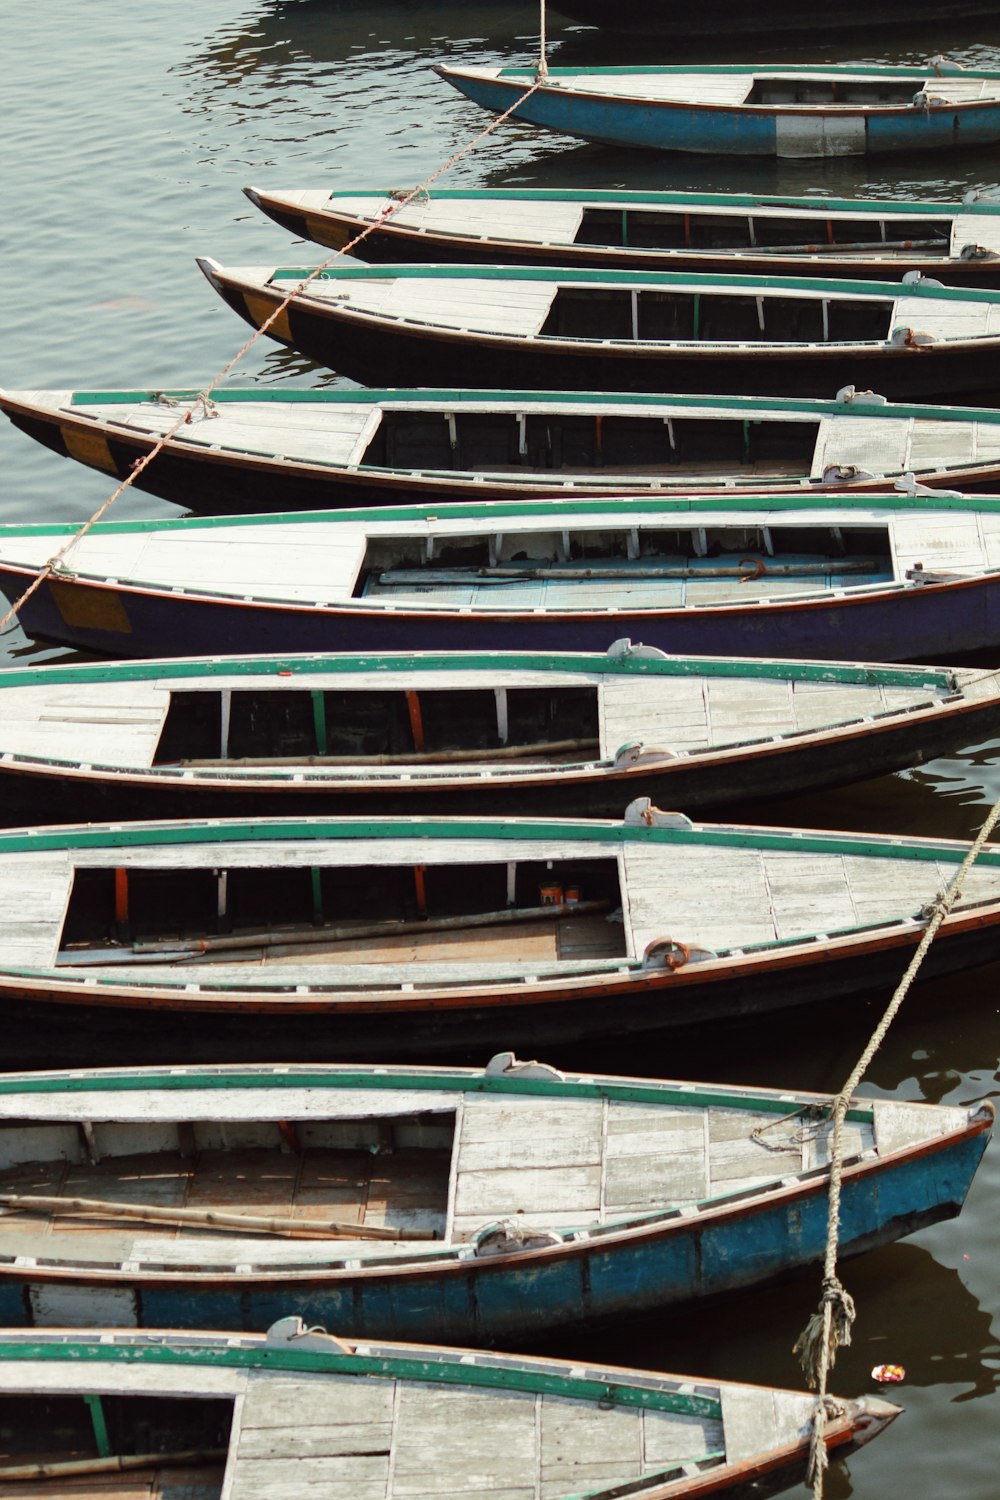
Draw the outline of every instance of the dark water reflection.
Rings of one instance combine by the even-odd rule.
[[[45,0],[44,5],[13,7],[5,28],[5,211],[0,227],[5,274],[0,285],[0,383],[12,386],[201,386],[213,377],[243,343],[246,328],[214,296],[193,264],[197,253],[240,264],[313,263],[321,257],[254,213],[239,189],[248,182],[284,187],[416,184],[484,127],[486,117],[434,78],[434,60],[531,63],[536,48],[532,5],[390,0],[364,7],[342,0],[205,0],[196,8],[142,7],[141,17],[123,0]],[[877,1361],[904,1364],[906,1418],[827,1483],[833,1500],[996,1499],[1000,1283],[996,1238],[1000,1191],[1000,1157],[989,1151],[961,1218],[846,1266],[843,1275],[860,1308],[855,1343],[840,1355],[834,1386],[850,1393],[872,1388],[868,1372]],[[942,197],[1000,183],[1000,155],[991,151],[889,163],[711,163],[603,150],[514,126],[492,136],[444,180],[453,184],[607,185]],[[564,1048],[563,1065],[815,1089],[835,1089],[845,1080],[880,1015],[886,996],[818,1013],[793,1014],[635,1047]],[[798,1383],[791,1346],[817,1301],[817,1283],[811,1277],[700,1313],[644,1320],[641,1326],[557,1340],[563,1352],[763,1381]],[[1000,964],[957,979],[915,987],[869,1073],[868,1093],[961,1103],[1000,1094]],[[971,837],[1000,789],[1000,743],[986,743],[902,775],[827,794],[743,809],[750,820]],[[55,458],[6,425],[0,427],[0,520],[85,519],[108,494],[102,477]],[[813,55],[913,63],[941,50],[962,61],[1000,67],[1000,21],[907,31],[904,42],[880,32],[867,52],[857,37],[825,47],[819,14]],[[550,15],[551,62],[568,65],[695,57],[725,61],[725,37],[714,52],[608,38]],[[235,383],[339,384],[294,354],[261,344],[238,367]],[[14,628],[0,640],[0,660],[33,663],[67,654],[31,644]],[[171,506],[131,493],[117,503],[120,516],[173,515]],[[780,49],[801,61],[807,48]]]

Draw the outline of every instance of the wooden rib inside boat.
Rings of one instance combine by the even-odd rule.
[[[731,294],[705,291],[678,292],[611,290],[593,287],[561,287],[556,291],[548,314],[538,333],[540,338],[630,341],[692,341],[776,344],[881,342],[889,338],[895,305],[894,299],[853,299]]]
[[[331,765],[445,764],[476,759],[476,751],[488,752],[482,759],[551,764],[598,757],[600,740],[597,684],[591,686],[515,687],[479,687],[332,691],[328,689],[283,690],[273,687],[171,692],[165,719],[152,759],[153,766],[273,765],[282,761]]]
[[[706,210],[584,206],[571,244],[646,250],[736,250],[773,251],[778,255],[795,253],[848,255],[852,252],[879,250],[880,254],[912,256],[919,248],[945,255],[950,247],[953,220],[945,217],[879,218],[874,215],[852,218],[831,214],[828,219],[791,213],[723,213]]]

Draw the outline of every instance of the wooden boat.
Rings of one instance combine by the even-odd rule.
[[[611,6],[606,0],[560,0],[552,8],[576,21],[598,26],[603,30],[658,37],[718,39],[719,35],[797,37],[807,33],[814,39],[818,28],[825,33],[861,30],[865,35],[874,28],[909,27],[922,23],[940,28],[945,19],[974,18],[979,21],[998,15],[995,6],[983,0],[904,0],[873,8],[855,0],[824,11],[821,16],[804,0],[767,0],[766,4],[750,6],[738,0],[710,0],[702,6],[689,8],[650,3],[646,0],[623,0]]]
[[[98,522],[78,541],[75,523],[0,526],[0,592],[13,601],[43,574],[42,583],[19,608],[20,623],[30,636],[118,657],[314,651],[511,650],[604,651],[624,636],[680,654],[855,660],[955,661],[1000,643],[1000,497],[926,496],[750,496],[730,498],[550,500],[237,517]],[[49,560],[61,553],[56,571],[46,572]]]
[[[207,407],[195,391],[0,391],[0,409],[22,430],[59,454],[121,479],[173,427],[164,449],[136,479],[136,486],[201,513],[216,514],[453,499],[484,500],[574,494],[691,493],[804,489],[876,491],[909,484],[908,473],[921,485],[1000,493],[1000,411],[949,406],[896,405],[850,386],[828,401],[619,394],[394,390],[304,390],[278,387],[218,390]],[[191,420],[177,426],[185,409]]]
[[[863,155],[994,145],[1000,138],[1000,70],[967,70],[941,57],[924,67],[830,66],[800,64],[637,67],[553,68],[535,91],[518,103],[537,80],[534,68],[435,65],[438,75],[476,103],[497,113],[513,109],[514,118],[568,135],[612,145],[701,154],[798,158]]]
[[[389,379],[508,388],[519,379],[541,389],[664,391],[825,396],[847,385],[875,387],[894,400],[997,389],[1000,360],[1000,294],[919,281],[893,286],[883,282],[505,267],[353,265],[324,271],[305,287],[306,268],[226,267],[201,257],[198,263],[216,292],[255,329],[271,321],[267,335],[358,381],[381,386]]]
[[[46,1066],[57,1033],[64,1065],[190,1061],[400,1058],[638,1033],[842,999],[895,984],[924,931],[928,906],[953,877],[969,846],[965,842],[694,823],[639,798],[619,821],[495,818],[314,818],[68,825],[0,832],[0,1003],[6,1021],[5,1057],[24,1066]],[[1000,958],[1000,849],[981,857],[922,965],[929,978]]]
[[[217,657],[94,665],[56,664],[0,670],[0,823],[44,823],[113,818],[350,811],[531,812],[615,816],[639,794],[688,811],[839,784],[916,764],[1000,733],[1000,673],[967,670],[667,656],[655,649],[619,640],[604,655],[520,653]]]
[[[351,254],[367,262],[448,262],[714,273],[780,274],[898,280],[910,270],[964,287],[1000,287],[1000,201],[970,193],[960,202],[846,200],[834,198],[600,189],[505,188],[436,189],[403,205],[393,194],[376,189],[276,190],[245,188],[249,201],[294,235],[337,250],[352,244]],[[678,16],[677,7],[656,13]]]
[[[78,1480],[87,1490],[123,1466],[157,1478],[157,1495],[225,1496],[227,1500],[311,1500],[318,1494],[368,1500],[391,1493],[423,1500],[449,1492],[504,1499],[538,1492],[540,1474],[550,1500],[609,1500],[624,1493],[639,1500],[677,1500],[681,1497],[769,1495],[803,1477],[808,1459],[816,1398],[799,1392],[557,1360],[393,1343],[354,1346],[287,1315],[262,1334],[139,1332],[117,1329],[2,1333],[0,1337],[0,1389],[12,1422],[13,1451],[0,1476],[20,1468],[29,1478],[50,1477],[67,1497]],[[824,1435],[830,1459],[843,1458],[886,1428],[901,1408],[874,1396],[831,1400]],[[39,1473],[38,1454],[63,1467]],[[64,1465],[90,1457],[90,1471]]]
[[[825,1095],[565,1074],[542,1064],[517,1062],[508,1051],[482,1069],[340,1067],[168,1068],[0,1076],[0,1203],[3,1207],[0,1308],[3,1326],[91,1326],[114,1313],[116,1325],[259,1330],[282,1304],[347,1336],[483,1344],[538,1337],[556,1328],[628,1317],[755,1285],[823,1261],[833,1099]],[[840,1257],[872,1248],[959,1212],[989,1137],[995,1111],[989,1103],[953,1107],[858,1099],[846,1127]]]

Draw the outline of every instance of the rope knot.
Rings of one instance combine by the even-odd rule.
[[[819,1309],[811,1317],[805,1329],[793,1347],[793,1354],[798,1354],[808,1385],[814,1389],[825,1380],[826,1371],[834,1365],[838,1348],[850,1346],[851,1340],[851,1329],[857,1315],[853,1299],[835,1275],[824,1277]]]

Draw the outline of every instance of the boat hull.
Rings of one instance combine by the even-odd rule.
[[[305,1319],[353,1338],[399,1338],[487,1345],[533,1339],[567,1326],[599,1324],[758,1286],[822,1262],[827,1234],[827,1178],[820,1173],[809,1183],[742,1205],[607,1239],[577,1241],[556,1250],[458,1262],[432,1270],[315,1271],[294,1276],[248,1274],[161,1276],[120,1271],[101,1277],[67,1269],[30,1269],[7,1263],[0,1265],[0,1319],[9,1327],[95,1324],[105,1319],[113,1302],[118,1326],[259,1331],[294,1309]],[[994,1113],[987,1106],[963,1137],[869,1165],[846,1166],[842,1188],[839,1253],[842,1257],[868,1250],[958,1213],[986,1145]]]
[[[963,394],[1000,389],[1000,350],[991,339],[981,348],[944,341],[911,348],[882,345],[856,346],[846,353],[834,347],[761,344],[726,349],[691,345],[684,349],[663,344],[622,348],[597,340],[556,341],[510,338],[357,317],[294,298],[281,319],[291,338],[279,340],[346,376],[373,387],[399,383],[509,390],[525,384],[539,390],[663,392],[734,395],[827,397],[847,385],[876,390],[890,400],[937,396],[953,403]],[[251,303],[237,284],[221,281],[217,285],[226,303],[256,329],[281,302],[281,294],[256,293]]]
[[[768,0],[761,6],[749,6],[745,0],[709,0],[708,4],[690,10],[642,0],[625,0],[610,6],[606,0],[561,0],[557,7],[559,14],[606,31],[675,38],[716,38],[723,33],[728,36],[779,36],[807,34],[813,38],[821,24],[822,33],[918,24],[925,21],[939,26],[944,19],[987,18],[997,10],[972,0],[906,0],[906,4],[895,0],[873,11],[869,6],[852,2],[824,12],[819,24],[815,8],[796,0],[791,5],[782,0]]]
[[[553,85],[539,88],[518,104],[532,84],[532,75],[500,79],[438,66],[439,74],[474,102],[497,114],[512,109],[514,118],[567,135],[617,147],[650,149],[665,152],[800,159],[834,156],[861,156],[993,145],[1000,141],[1000,102],[926,109],[915,106],[855,112],[840,107],[832,116],[833,130],[820,128],[821,115],[815,108],[785,119],[801,127],[778,130],[774,111],[767,108],[708,106],[591,94]]]
[[[107,655],[129,657],[426,649],[513,649],[605,652],[615,640],[626,636],[677,654],[886,661],[953,661],[1000,644],[1000,573],[940,583],[876,589],[786,602],[763,600],[751,606],[604,610],[496,612],[381,606],[361,601],[329,606],[256,602],[67,577],[49,578],[22,604],[18,618],[29,636]],[[18,599],[37,574],[10,564],[1,564],[0,589],[9,600]]]
[[[625,247],[524,242],[421,231],[401,223],[372,228],[351,250],[352,256],[370,263],[432,263],[559,267],[676,272],[689,275],[733,273],[734,261],[732,251],[635,250]],[[825,256],[820,248],[807,254],[739,252],[739,274],[898,281],[906,271],[916,271],[950,286],[984,290],[1000,288],[1000,258],[966,259],[919,254],[915,249],[891,258],[863,254]],[[266,200],[259,205],[278,224],[297,237],[331,249],[343,249],[368,227],[368,222],[330,209],[320,212],[274,206]]]
[[[897,984],[923,933],[921,925],[903,923],[845,940],[821,939],[791,951],[743,954],[701,975],[695,963],[673,972],[654,969],[583,977],[571,989],[540,983],[529,993],[500,979],[473,994],[450,987],[361,999],[316,991],[202,990],[50,979],[46,974],[0,972],[0,1012],[7,1023],[5,1054],[9,1067],[36,1069],[50,1066],[53,1034],[59,1034],[61,1066],[131,1065],[230,1062],[385,1061],[446,1057],[475,1064],[487,1050],[553,1051],[571,1035],[575,1042],[655,1034],[767,1014],[888,991]],[[1000,907],[953,916],[937,936],[921,966],[921,979],[934,979],[1000,959]]]
[[[845,727],[822,737],[793,736],[744,746],[739,756],[679,758],[659,766],[634,768],[616,775],[600,769],[587,776],[527,780],[523,772],[509,781],[490,781],[489,806],[496,813],[619,817],[630,800],[645,795],[655,804],[687,811],[754,806],[771,798],[831,788],[918,765],[1000,733],[1000,704],[970,702],[946,713],[902,716],[897,722],[879,721]],[[219,784],[217,775],[199,786],[122,773],[43,771],[40,767],[0,758],[0,824],[12,825],[176,817],[257,816],[345,812],[479,814],[485,794],[481,780],[464,788],[427,786],[412,778],[402,779],[394,789],[370,780],[348,790],[311,788],[291,781],[271,789]]]

